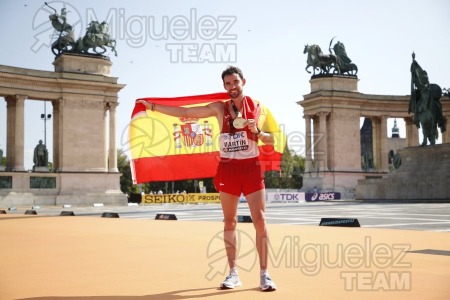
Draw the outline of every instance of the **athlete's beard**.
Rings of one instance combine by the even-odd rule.
[[[241,90],[235,89],[237,90],[229,91],[228,94],[230,97],[230,98],[235,99],[239,98],[242,95],[243,91]]]

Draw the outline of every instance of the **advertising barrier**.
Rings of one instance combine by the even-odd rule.
[[[321,192],[319,193],[306,193],[305,195],[305,199],[307,202],[318,201],[334,200],[338,200],[341,199],[341,194],[338,192]]]
[[[202,203],[220,203],[219,193],[191,193],[189,194],[146,194],[142,195],[142,204],[145,205],[152,204],[175,203],[185,204]],[[341,194],[337,192],[306,193],[303,192],[266,192],[266,202],[269,203],[275,202],[284,203],[296,203],[320,201],[335,200],[341,199]]]
[[[287,202],[296,203],[305,202],[305,193],[303,192],[267,192],[266,196],[267,202],[267,203],[278,202],[289,203]]]
[[[163,195],[155,194],[146,194],[142,195],[142,205],[151,204],[174,203],[186,204],[191,203],[220,203],[219,193],[193,193],[189,194],[161,194]]]

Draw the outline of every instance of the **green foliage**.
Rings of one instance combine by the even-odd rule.
[[[123,174],[120,178],[120,187],[122,192],[128,195],[130,195],[130,193],[140,193],[140,191],[139,186],[133,184],[132,179],[131,173],[130,162],[126,154],[120,149],[118,149],[117,158],[117,164],[119,172]]]
[[[281,165],[281,172],[272,171],[265,173],[265,180],[266,188],[294,189],[301,189],[303,185],[303,176],[305,168],[305,161],[304,157],[299,156],[294,153],[286,147],[286,148],[283,154]]]

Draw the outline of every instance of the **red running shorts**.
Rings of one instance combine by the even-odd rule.
[[[240,160],[236,159],[227,159],[220,162],[214,180],[215,190],[238,196],[242,194],[247,195],[265,188],[264,181],[264,174],[262,173],[261,166],[257,158],[251,158],[249,159],[244,159]]]

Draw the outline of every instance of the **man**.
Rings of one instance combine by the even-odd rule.
[[[230,273],[220,285],[221,289],[232,289],[241,285],[236,267],[236,239],[237,209],[241,192],[245,195],[250,209],[253,222],[256,232],[256,244],[260,265],[260,288],[264,291],[276,291],[276,285],[271,279],[267,270],[268,254],[268,234],[265,218],[265,194],[264,175],[261,169],[261,165],[258,160],[259,153],[258,146],[258,139],[267,144],[274,144],[274,136],[270,133],[261,131],[258,126],[259,108],[259,103],[244,95],[243,88],[246,82],[242,72],[239,68],[231,66],[222,72],[223,85],[231,100],[224,102],[214,102],[204,106],[187,108],[158,105],[141,100],[140,103],[144,104],[148,109],[177,117],[205,118],[213,116],[217,118],[221,133],[219,139],[221,160],[214,181],[215,187],[219,191],[224,218],[224,238]]]

